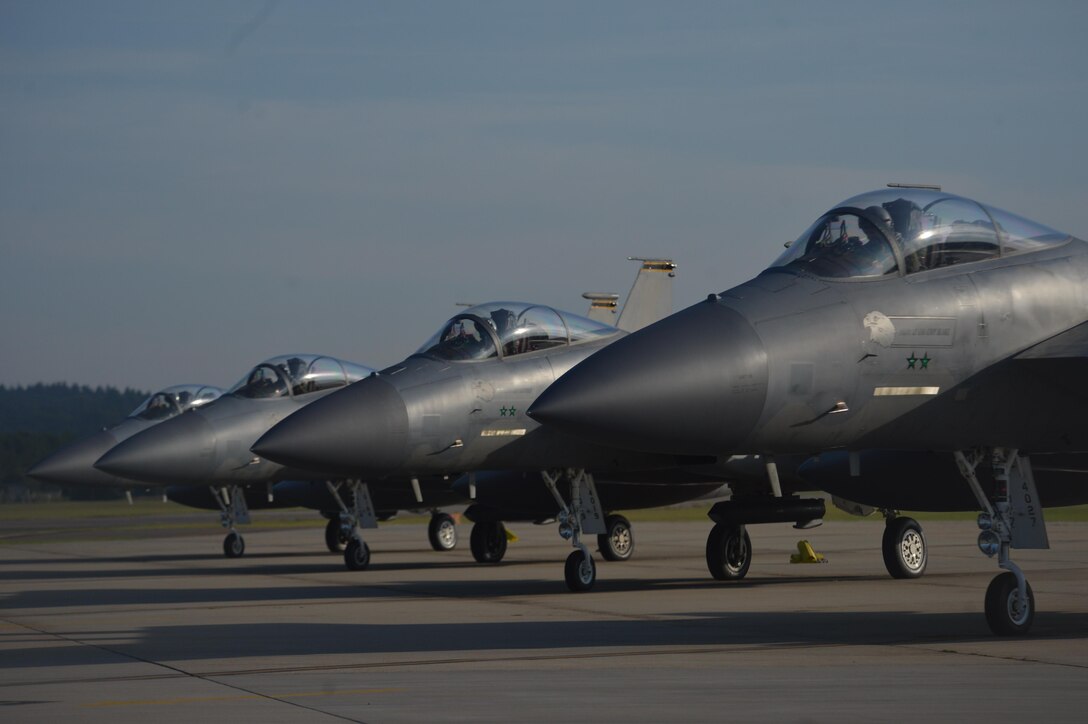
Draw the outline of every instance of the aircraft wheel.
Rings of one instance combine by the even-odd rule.
[[[598,548],[606,561],[626,561],[633,555],[634,547],[633,533],[630,522],[623,515],[609,515],[605,521],[607,533],[598,535]]]
[[[369,566],[370,558],[370,552],[367,544],[354,538],[348,542],[344,552],[344,558],[347,569],[356,571],[360,570],[364,570]]]
[[[716,580],[739,580],[744,578],[748,571],[751,563],[752,551],[750,537],[744,526],[727,525],[720,523],[715,525],[708,536],[706,548],[706,559],[709,571]]]
[[[453,550],[457,544],[457,533],[454,520],[451,516],[445,513],[437,513],[432,516],[428,526],[428,537],[430,544],[435,551],[446,551]]]
[[[327,547],[330,552],[337,553],[343,551],[348,541],[348,536],[344,533],[339,518],[329,519],[325,529],[325,540]]]
[[[470,546],[473,556],[478,563],[497,563],[501,561],[505,554],[507,547],[506,531],[501,521],[494,522],[478,522],[473,525],[470,537]]]
[[[925,571],[927,563],[927,544],[921,527],[914,519],[907,517],[898,517],[888,521],[883,535],[882,546],[883,559],[887,570],[892,577],[898,579],[908,579],[921,577]]]
[[[235,532],[231,532],[225,538],[223,542],[223,551],[226,558],[239,558],[244,554],[245,548],[244,538],[239,534]]]
[[[565,563],[565,578],[568,588],[573,592],[587,592],[594,586],[596,574],[595,564],[592,558],[586,555],[580,550],[575,550],[568,557]]]
[[[1015,575],[1011,572],[1004,572],[995,577],[988,587],[985,598],[985,613],[987,622],[992,632],[998,635],[1005,636],[1019,635],[1027,633],[1033,623],[1035,608],[1034,596],[1030,584],[1026,585],[1026,601],[1021,600]]]

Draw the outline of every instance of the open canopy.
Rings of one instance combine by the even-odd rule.
[[[770,269],[805,272],[822,277],[843,278],[909,274],[1054,246],[1070,239],[1069,235],[1008,212],[961,197],[928,188],[889,188],[858,195],[843,202],[819,218],[771,265]]]
[[[618,334],[619,330],[609,325],[546,306],[521,302],[493,302],[472,307],[450,319],[418,349],[418,354],[445,360],[462,361],[502,358],[594,340]]]
[[[140,404],[128,417],[146,420],[162,420],[172,417],[189,409],[198,407],[213,401],[222,395],[223,391],[219,388],[210,386],[191,384],[185,384],[166,388],[151,395]]]
[[[298,354],[274,357],[257,365],[230,390],[230,394],[252,399],[303,395],[336,387],[342,387],[370,375],[374,370],[328,356]]]

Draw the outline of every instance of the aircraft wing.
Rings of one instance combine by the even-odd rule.
[[[872,431],[854,444],[856,448],[896,448],[898,442],[911,436],[919,440],[928,440],[928,448],[934,450],[958,450],[997,445],[1033,453],[1088,452],[1088,428],[1083,423],[1083,411],[1088,408],[1088,388],[1084,383],[1088,376],[1088,323],[1082,323],[997,363],[887,424]]]
[[[1014,359],[1023,360],[1071,359],[1088,357],[1088,323],[1083,323],[1040,343],[1018,354]]]

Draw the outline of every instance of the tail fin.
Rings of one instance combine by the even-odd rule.
[[[616,326],[625,331],[632,332],[660,320],[672,313],[672,280],[675,276],[676,264],[668,259],[629,257],[629,259],[642,262],[634,283],[625,303]]]
[[[582,297],[590,301],[590,307],[586,316],[590,319],[610,325],[615,325],[615,316],[617,312],[618,300],[619,295],[614,293],[587,292],[582,294]]]

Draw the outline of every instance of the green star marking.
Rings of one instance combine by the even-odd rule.
[[[925,353],[923,357],[919,360],[921,363],[921,369],[928,369],[928,364],[932,359],[928,357],[928,353]]]
[[[505,417],[507,414],[507,409],[504,405],[500,410],[500,415]]]
[[[908,365],[908,369],[915,369],[916,364],[918,361],[918,359],[912,351],[912,355],[906,359]]]
[[[511,417],[515,416],[516,410],[512,405],[509,409],[509,414]]]

